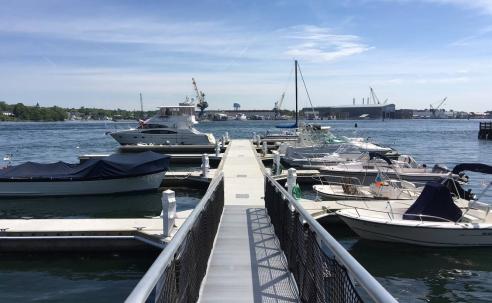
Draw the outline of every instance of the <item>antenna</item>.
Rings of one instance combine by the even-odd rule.
[[[142,113],[144,112],[143,109],[143,102],[142,93],[140,93],[139,95],[140,97],[140,101],[141,113],[142,119],[144,114]]]

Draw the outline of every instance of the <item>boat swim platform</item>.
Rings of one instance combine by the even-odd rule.
[[[6,219],[0,220],[0,252],[59,251],[83,251],[92,250],[96,251],[105,250],[137,250],[148,249],[153,246],[162,250],[172,237],[189,216],[193,210],[184,210],[176,213],[175,224],[170,237],[163,237],[163,221],[162,217],[142,218],[121,218],[56,219]]]
[[[224,178],[224,209],[212,251],[209,260],[207,272],[202,282],[199,298],[199,302],[261,302],[265,301],[286,302],[298,302],[298,298],[296,285],[287,267],[287,263],[265,209],[264,192],[264,176],[255,152],[249,140],[233,140],[230,144],[223,166]]]

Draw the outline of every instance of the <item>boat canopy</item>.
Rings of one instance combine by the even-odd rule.
[[[79,181],[92,180],[113,179],[139,176],[166,171],[169,167],[170,156],[157,153],[150,151],[145,152],[130,154],[114,154],[107,157],[96,159],[91,159],[79,164],[72,164],[63,162],[59,162],[46,164],[42,163],[28,162],[19,165],[7,167],[0,170],[0,181]]]
[[[392,161],[387,157],[379,153],[375,152],[369,152],[369,158],[370,160],[375,158],[379,158],[383,160],[389,164],[390,166],[392,163]]]
[[[459,220],[462,216],[462,211],[454,202],[451,196],[449,189],[443,184],[436,182],[428,182],[420,195],[409,209],[404,213],[403,218],[405,220],[414,220],[437,221],[444,221],[449,220],[455,222]]]
[[[488,174],[492,174],[492,166],[486,165],[487,164],[475,163],[463,163],[455,166],[452,172],[454,174],[458,174],[464,171],[470,171],[475,172]]]

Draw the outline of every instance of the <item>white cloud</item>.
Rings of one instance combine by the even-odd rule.
[[[330,61],[366,52],[372,48],[361,42],[361,38],[355,35],[335,34],[328,28],[309,25],[291,27],[287,30],[293,32],[288,36],[294,45],[289,46],[285,54],[291,57],[312,61]]]

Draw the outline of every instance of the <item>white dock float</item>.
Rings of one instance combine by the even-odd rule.
[[[0,251],[8,251],[49,250],[75,250],[80,249],[82,245],[87,245],[94,249],[104,248],[113,246],[108,242],[112,240],[124,240],[131,237],[151,245],[162,248],[172,237],[190,214],[192,210],[176,212],[175,227],[170,237],[163,238],[163,221],[161,217],[145,218],[117,218],[113,219],[103,218],[94,219],[90,218],[86,219],[6,219],[0,220]],[[73,245],[75,240],[84,243]],[[88,243],[90,241],[98,243]]]
[[[233,140],[230,144],[223,168],[224,174],[224,187],[225,203],[224,210],[212,253],[210,257],[207,273],[203,281],[199,301],[206,302],[298,302],[295,283],[287,267],[287,262],[283,253],[279,246],[264,205],[264,177],[254,153],[251,143],[247,140]]]

